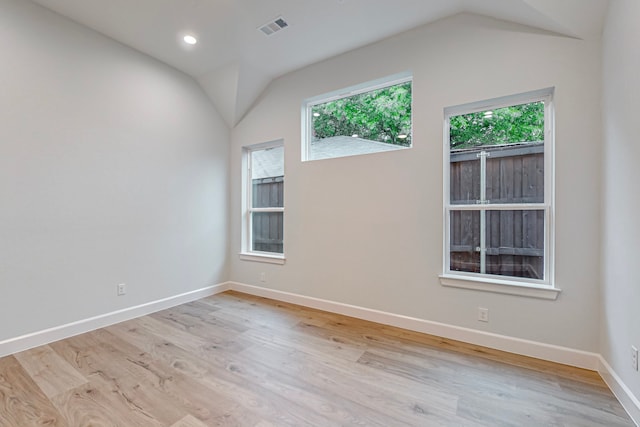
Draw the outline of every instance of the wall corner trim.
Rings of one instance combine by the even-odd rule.
[[[604,358],[604,357],[600,355],[599,360],[600,363],[598,371],[602,378],[612,391],[623,407],[637,426],[640,426],[640,401],[626,385]]]
[[[47,329],[0,341],[0,357],[6,356],[36,347],[118,323],[192,301],[229,290],[228,283],[221,283],[158,300],[127,308]]]

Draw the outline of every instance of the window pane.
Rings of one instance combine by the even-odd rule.
[[[544,102],[541,101],[511,106],[450,117],[450,149],[454,150],[501,145],[540,142],[544,141]]]
[[[545,210],[453,211],[450,216],[451,223],[450,238],[450,270],[544,280],[544,256]],[[484,237],[480,232],[483,220],[485,224]],[[483,254],[481,248],[486,249]]]
[[[450,204],[476,204],[480,199],[480,162],[475,153],[471,155],[454,155],[452,152],[450,162]]]
[[[486,197],[489,203],[544,203],[544,147],[543,143],[526,145],[505,147],[502,151],[490,151],[487,159],[486,176],[487,184]]]
[[[251,214],[252,216],[252,250],[257,251],[277,253],[283,253],[283,212],[255,212]]]
[[[393,150],[411,146],[412,136],[412,81],[402,83],[311,106],[309,113],[311,121],[311,139],[309,149],[309,159],[314,160]]]
[[[542,280],[544,276],[544,222],[545,218],[544,210],[516,210],[512,211],[487,211],[486,215],[487,235],[487,273],[491,274],[538,279]]]
[[[480,215],[478,211],[450,211],[450,271],[480,272]]]
[[[497,203],[544,203],[544,102],[536,102],[450,117],[450,163],[451,167],[450,190],[450,200],[452,204]]]
[[[284,207],[283,197],[284,179],[284,148],[283,146],[261,150],[251,151],[252,198],[252,208],[273,207]]]
[[[283,177],[274,177],[272,178],[253,179],[252,187],[252,207],[256,208],[269,207],[284,207],[283,199],[284,179]]]

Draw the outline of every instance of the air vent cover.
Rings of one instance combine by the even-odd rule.
[[[288,27],[288,23],[284,19],[284,18],[280,16],[274,20],[267,23],[260,27],[259,30],[266,35],[269,36],[287,27]]]

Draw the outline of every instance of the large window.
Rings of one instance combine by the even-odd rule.
[[[412,83],[410,74],[404,73],[306,100],[303,106],[303,141],[302,160],[315,160],[364,154],[395,150],[410,147],[412,143]]]
[[[553,207],[553,88],[445,109],[445,276],[457,276],[466,279],[527,286],[552,287]]]
[[[257,145],[245,148],[244,159],[246,165],[245,186],[245,206],[244,221],[245,225],[243,247],[243,253],[255,256],[273,256],[282,258],[284,253],[284,149],[282,140],[270,143]]]

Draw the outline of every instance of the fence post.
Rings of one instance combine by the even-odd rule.
[[[482,208],[479,213],[480,215],[480,273],[485,274],[486,272],[486,209]],[[477,154],[477,156],[480,160],[480,199],[476,202],[483,205],[489,203],[486,199],[486,159],[490,154],[484,150]]]

